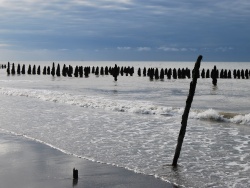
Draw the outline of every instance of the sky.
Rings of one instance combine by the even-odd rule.
[[[59,0],[0,0],[0,61],[45,61],[54,60],[95,61],[99,60],[108,61],[195,61],[199,55],[203,55],[203,59],[207,61],[223,61],[250,62],[250,0],[175,0]]]

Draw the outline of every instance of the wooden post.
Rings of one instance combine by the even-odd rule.
[[[217,71],[218,71],[215,65],[214,68],[212,71],[211,76],[213,85],[216,86],[217,84],[217,76],[218,78]]]
[[[202,56],[200,55],[197,60],[194,67],[192,74],[192,80],[190,84],[189,94],[186,101],[186,106],[184,112],[182,116],[181,128],[179,134],[178,141],[175,152],[174,158],[172,164],[172,166],[176,167],[177,165],[178,159],[180,155],[182,145],[185,135],[187,124],[188,117],[191,106],[195,92],[196,84],[197,84],[197,80],[199,73],[200,63],[202,59]]]
[[[78,170],[74,168],[73,169],[73,179],[78,179]]]

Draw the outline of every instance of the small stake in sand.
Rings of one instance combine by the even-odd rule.
[[[78,179],[78,170],[74,168],[73,169],[73,179]]]
[[[199,73],[200,63],[202,59],[202,56],[200,55],[197,60],[194,67],[192,74],[192,80],[190,84],[190,87],[189,94],[186,101],[186,106],[184,112],[182,116],[181,128],[179,134],[178,141],[175,152],[174,159],[173,158],[172,166],[176,167],[177,165],[178,158],[179,158],[182,145],[185,135],[187,123],[189,113],[193,99],[197,82],[197,77],[198,79]]]

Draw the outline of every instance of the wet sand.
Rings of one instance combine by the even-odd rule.
[[[27,139],[21,136],[17,136],[3,133],[0,133],[0,181],[1,187],[8,188],[67,188],[72,187],[83,188],[123,188],[127,187],[132,188],[171,188],[175,186],[154,177],[135,173],[126,169],[90,161],[85,159],[66,154],[60,151],[38,142]],[[73,181],[73,170],[74,166],[78,171],[79,176],[78,181]]]

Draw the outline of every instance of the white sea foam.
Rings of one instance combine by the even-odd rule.
[[[34,98],[45,101],[54,102],[65,104],[74,105],[87,108],[97,108],[114,111],[134,113],[141,114],[160,115],[169,116],[180,116],[183,114],[184,108],[165,107],[163,106],[155,105],[147,101],[133,101],[133,102],[126,100],[115,100],[107,98],[94,96],[96,97],[80,95],[76,95],[69,93],[65,93],[57,91],[44,90],[28,89],[5,88],[1,88],[0,93],[9,96],[18,96]],[[188,118],[195,119],[225,122],[229,122],[237,124],[250,125],[250,114],[240,115],[235,115],[231,117],[226,117],[221,113],[213,109],[206,110],[191,110]]]
[[[231,121],[231,122],[239,124],[248,124],[249,126],[250,122],[250,114],[247,114],[243,115],[237,115],[229,120]]]
[[[199,112],[194,111],[190,113],[190,117],[195,119],[208,120],[222,121],[226,121],[227,120],[215,110],[211,109],[207,109],[209,110],[201,111],[197,111]]]

